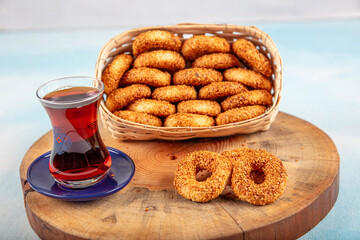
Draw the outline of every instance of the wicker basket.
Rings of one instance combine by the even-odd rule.
[[[157,29],[170,31],[176,34],[183,40],[190,38],[194,34],[216,35],[225,38],[231,43],[236,39],[245,38],[255,44],[261,52],[269,57],[271,61],[274,74],[272,75],[273,85],[273,105],[267,109],[265,113],[255,118],[235,123],[211,127],[208,128],[204,127],[193,128],[189,127],[160,127],[148,126],[120,119],[111,113],[106,107],[103,100],[100,104],[100,116],[105,127],[114,138],[121,140],[149,140],[153,139],[176,140],[182,140],[194,138],[221,137],[236,134],[247,134],[268,129],[278,113],[282,89],[282,60],[274,43],[270,37],[261,30],[253,26],[245,26],[222,24],[180,24],[172,26],[144,27],[131,30],[122,33],[116,36],[106,43],[104,47],[100,50],[96,65],[95,74],[97,78],[101,79],[103,71],[109,62],[117,55],[121,53],[132,53],[132,43],[137,36],[145,31]]]

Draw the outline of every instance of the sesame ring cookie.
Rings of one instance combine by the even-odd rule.
[[[245,91],[235,95],[229,97],[222,102],[221,105],[223,111],[226,111],[233,108],[237,108],[252,105],[257,105],[270,106],[272,103],[272,96],[268,91],[264,90],[252,90],[250,91]]]
[[[139,99],[141,100],[137,100],[130,104],[127,108],[127,110],[131,110],[131,111],[148,113],[149,114],[160,117],[165,117],[176,112],[176,106],[166,101],[163,101],[151,99]]]
[[[142,68],[134,68],[126,72],[124,76],[122,78],[120,84],[123,85],[140,84],[144,84],[155,87],[160,87],[167,86],[171,84],[171,77],[170,73],[161,71],[161,70],[154,68],[148,68],[144,67]]]
[[[203,86],[213,82],[219,82],[223,80],[223,77],[221,73],[213,69],[201,68],[189,68],[187,69],[181,70],[176,72],[173,76],[173,84],[176,85],[200,86]]]
[[[240,82],[246,86],[250,87],[254,89],[266,90],[270,92],[272,88],[272,84],[270,80],[262,75],[254,71],[246,69],[240,68],[230,68],[232,69],[227,69],[223,74],[226,81]]]
[[[219,114],[221,113],[221,107],[219,103],[215,101],[205,100],[190,100],[186,101],[183,101],[177,104],[177,112],[180,113],[189,113],[206,115],[211,117],[215,117]]]
[[[162,49],[166,50],[170,50],[178,52],[182,49],[181,48],[182,43],[179,37],[170,32],[161,30],[153,30],[145,32],[137,36],[133,43],[133,55],[136,57],[141,54],[152,50]]]
[[[188,113],[174,113],[176,114],[169,115],[164,121],[164,126],[167,127],[211,127],[215,125],[215,122],[213,118],[205,115],[196,114]]]
[[[246,120],[257,117],[258,116],[264,113],[265,113],[266,108],[267,107],[258,105],[253,105],[255,106],[249,106],[238,108],[231,109],[221,113],[216,117],[216,124],[218,125],[222,125]]]
[[[238,58],[234,55],[230,53],[214,53],[212,54],[204,55],[200,57],[195,59],[191,66],[193,68],[201,68],[220,69],[226,69],[236,67],[241,67],[242,65]]]
[[[146,113],[130,111],[128,110],[122,110],[114,112],[114,115],[122,119],[142,124],[147,125],[158,127],[161,127],[162,125],[162,120],[157,117]]]
[[[184,41],[183,45],[181,49],[182,54],[186,60],[192,60],[205,54],[216,53],[223,53],[230,52],[230,45],[227,40],[221,37],[215,36],[196,35]]]
[[[192,100],[197,98],[197,93],[194,87],[193,86],[179,85],[171,85],[173,86],[169,86],[157,88],[153,91],[152,96],[153,99],[167,101],[172,103],[173,102],[178,102],[186,100]]]
[[[258,149],[255,150],[246,148],[238,149],[230,151],[223,152],[222,155],[228,158],[233,163],[233,170],[231,180],[231,186],[234,192],[239,199],[254,205],[265,205],[274,202],[277,198],[281,196],[285,189],[287,181],[287,172],[281,160],[272,154],[264,150]]]
[[[224,81],[222,82],[214,82],[207,85],[203,87],[199,90],[198,98],[201,99],[213,100],[217,100],[237,94],[244,91],[248,91],[248,90],[242,83]]]
[[[245,39],[240,39],[238,40],[232,44],[232,49],[233,51],[245,64],[247,66],[252,70],[256,72],[260,73],[266,77],[270,77],[272,74],[272,68],[269,59],[265,56],[257,49],[253,43]]]
[[[102,75],[102,79],[101,79],[104,84],[104,92],[107,96],[108,95],[116,89],[118,88],[120,80],[124,74],[130,67],[133,61],[133,57],[131,55],[125,54],[120,54],[113,59],[111,63],[108,64],[104,71]]]
[[[187,154],[179,163],[175,172],[174,185],[179,194],[190,200],[198,202],[207,202],[219,196],[224,189],[231,175],[232,169],[232,164],[227,158],[217,153],[206,151],[198,151]],[[198,169],[205,169],[213,174],[204,181],[196,181],[196,174]]]
[[[138,99],[145,98],[147,98],[151,96],[151,90],[148,86],[140,84],[133,84],[133,85],[123,88],[119,88],[112,92],[107,98],[105,104],[109,111],[113,112],[121,109],[128,105],[130,103]]]
[[[174,51],[164,50],[155,50],[157,51],[146,52],[141,54],[134,60],[133,67],[136,68],[145,67],[162,69],[171,72],[175,72],[179,70],[181,70],[185,68],[185,61],[183,57],[178,53]]]

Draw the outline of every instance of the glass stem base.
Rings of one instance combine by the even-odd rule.
[[[60,187],[64,187],[72,189],[84,189],[92,186],[96,184],[102,180],[107,175],[110,170],[110,167],[106,172],[101,175],[94,178],[76,181],[61,181],[52,176],[54,180],[58,183]]]

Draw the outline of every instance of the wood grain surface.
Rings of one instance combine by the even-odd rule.
[[[26,171],[31,162],[38,156],[52,149],[52,135],[50,131],[32,145],[26,154],[20,167],[20,174],[24,195],[25,207],[30,224],[41,239],[243,239],[292,239],[302,236],[323,219],[331,209],[337,199],[339,188],[339,155],[333,142],[324,132],[308,122],[284,113],[279,113],[276,120],[268,131],[245,135],[238,135],[221,138],[201,139],[174,142],[166,141],[117,141],[110,137],[105,130],[101,131],[104,142],[109,146],[122,150],[134,160],[136,167],[134,178],[127,187],[115,194],[95,201],[83,202],[68,202],[46,197],[32,190],[26,180]],[[196,203],[181,197],[173,187],[174,171],[179,160],[188,153],[197,150],[207,150],[220,153],[226,150],[243,147],[260,148],[273,153],[282,160],[288,173],[288,182],[284,194],[274,203],[263,206],[254,206],[231,197],[231,191],[227,190],[219,197],[207,203]]]

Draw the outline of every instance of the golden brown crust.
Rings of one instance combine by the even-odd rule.
[[[153,30],[145,32],[137,36],[133,43],[133,54],[135,57],[145,52],[146,52],[159,49],[168,50],[179,52],[181,48],[182,43],[179,37],[170,32],[161,30]]]
[[[175,85],[173,86],[169,86],[157,88],[153,91],[152,98],[157,100],[161,100],[171,102],[178,102],[186,100],[191,100],[196,99],[197,95],[197,93],[194,87],[193,86],[179,85]]]
[[[255,105],[253,106],[249,106],[238,108],[231,109],[219,114],[216,119],[216,124],[218,125],[222,125],[242,121],[256,117],[264,113],[265,113],[266,107],[264,106]]]
[[[184,101],[180,102],[177,106],[177,109],[178,113],[190,113],[206,115],[211,117],[215,117],[219,114],[221,113],[221,108],[219,103],[215,101],[205,100],[187,100],[189,101]]]
[[[106,107],[112,112],[119,110],[125,107],[130,103],[135,100],[143,98],[147,98],[151,96],[151,90],[148,86],[140,84],[133,84],[133,85],[123,88],[119,88],[114,91],[107,97],[106,102]]]
[[[230,81],[239,82],[245,85],[254,89],[266,90],[270,92],[272,88],[272,84],[270,80],[262,75],[254,71],[241,68],[231,68],[233,69],[228,69],[222,74],[224,74],[224,78],[226,81]]]
[[[174,74],[173,79],[173,84],[176,85],[201,86],[203,86],[213,82],[218,82],[223,80],[223,77],[221,73],[213,69],[201,68],[188,68],[190,69],[186,69],[178,71]]]
[[[242,64],[240,62],[238,58],[234,55],[230,53],[216,53],[212,54],[204,55],[200,57],[195,59],[191,67],[194,68],[201,68],[220,69],[226,69],[236,67],[241,67]]]
[[[164,72],[158,69],[154,68],[148,68],[145,67],[141,68],[134,68],[126,72],[122,79],[120,84],[123,85],[140,84],[144,84],[155,87],[160,87],[167,86],[171,84],[171,76],[168,72]]]
[[[227,98],[221,103],[222,111],[226,111],[233,108],[237,108],[245,106],[253,105],[257,105],[270,106],[272,103],[272,96],[268,91],[264,90],[254,90],[250,91],[245,91]]]
[[[248,67],[256,72],[258,72],[267,77],[270,77],[272,74],[272,68],[270,62],[267,57],[262,54],[255,46],[253,43],[245,39],[240,39],[238,40],[232,44],[232,49],[233,51]]]
[[[241,83],[224,81],[222,82],[214,82],[203,87],[199,90],[198,98],[201,99],[214,100],[218,100],[222,98],[231,96],[239,93],[243,91],[248,91],[246,87],[242,84]]]
[[[192,60],[205,54],[216,53],[223,53],[230,52],[230,45],[226,39],[216,36],[215,36],[196,35],[186,40],[185,41],[181,49],[182,54],[186,60]]]
[[[129,110],[137,112],[142,112],[146,113],[160,117],[165,117],[176,112],[176,106],[166,101],[162,101],[151,99],[139,99],[141,100],[137,100],[130,104],[127,108],[127,110]]]
[[[107,96],[108,95],[116,89],[118,88],[120,80],[125,72],[129,69],[133,61],[133,57],[131,55],[125,54],[120,54],[115,57],[112,61],[112,62],[108,64],[104,71],[102,75],[102,79],[101,79],[104,84],[105,90],[104,88],[104,92]]]
[[[169,71],[169,72],[173,72],[184,69],[185,67],[185,61],[183,57],[178,53],[173,51],[165,50],[155,50],[157,51],[146,52],[139,55],[135,60],[133,66],[134,68],[147,67],[152,68],[156,68]]]
[[[198,202],[207,202],[219,196],[224,189],[231,175],[232,167],[229,160],[221,155],[213,152],[205,151],[198,151],[187,154],[179,163],[175,172],[174,185],[179,194],[190,200]],[[197,181],[196,178],[197,169],[205,169],[213,174],[204,181]]]
[[[158,118],[152,115],[146,113],[130,111],[128,110],[120,110],[122,111],[117,111],[113,113],[116,116],[122,119],[146,125],[154,126],[159,127],[163,126],[162,125],[162,121]]]
[[[277,198],[281,196],[285,189],[287,181],[287,172],[281,160],[274,155],[261,149],[252,150],[254,149],[242,148],[244,149],[237,149],[230,151],[223,152],[222,155],[228,158],[233,163],[233,171],[231,181],[231,186],[235,194],[242,200],[255,205],[265,205],[274,202]]]
[[[171,115],[170,115],[165,119],[164,124],[165,127],[210,127],[215,125],[215,122],[213,118],[205,115],[186,113],[176,113]]]

